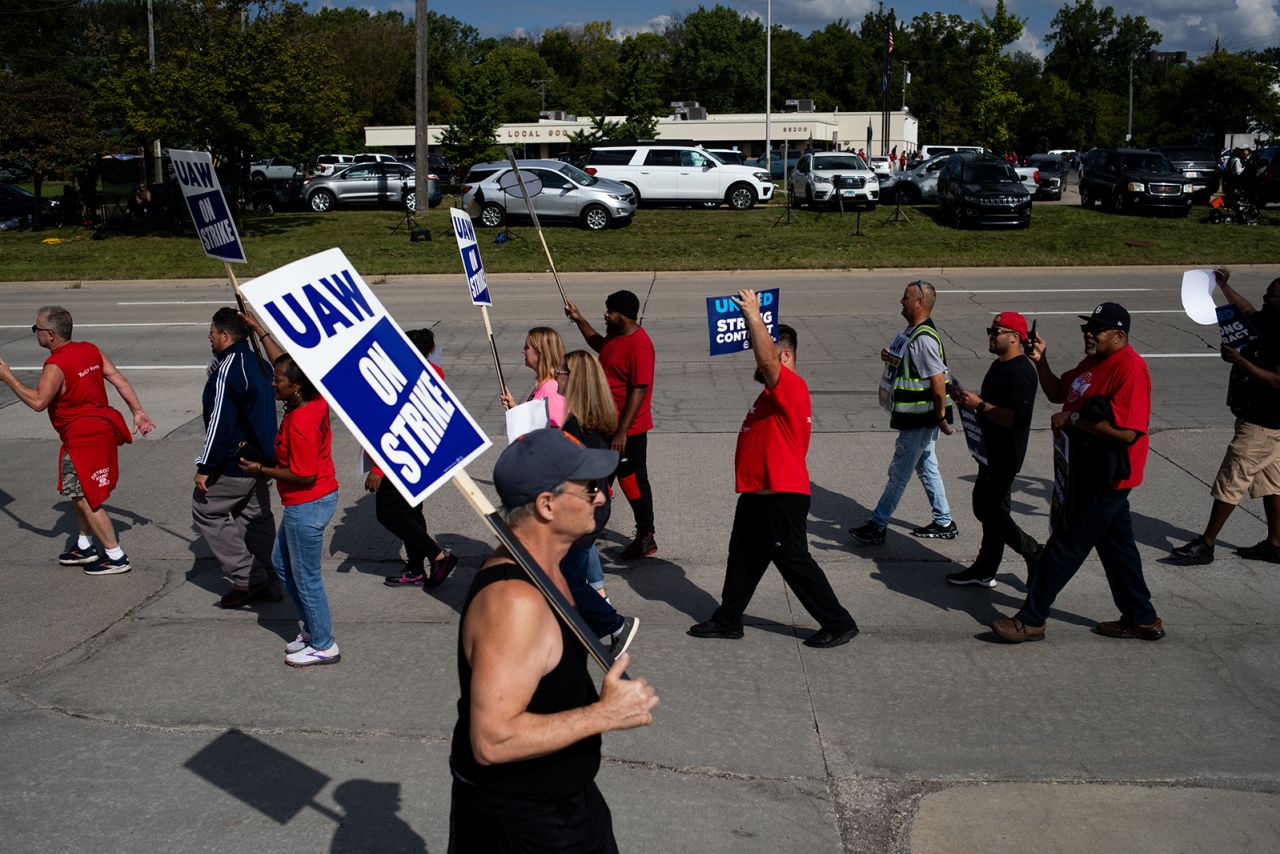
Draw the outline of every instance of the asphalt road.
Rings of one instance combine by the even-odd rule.
[[[1260,502],[1248,501],[1226,525],[1215,564],[1188,570],[1159,560],[1203,527],[1210,483],[1231,430],[1214,328],[1195,326],[1179,309],[1180,270],[1164,268],[670,274],[640,275],[566,275],[565,289],[592,316],[610,291],[625,286],[641,295],[658,356],[651,466],[657,501],[659,555],[637,567],[614,562],[632,519],[621,505],[603,542],[609,592],[619,610],[641,617],[633,671],[653,681],[664,702],[652,728],[607,736],[600,784],[612,806],[622,850],[759,852],[1276,850],[1280,845],[1280,666],[1274,634],[1280,582],[1274,566],[1239,560],[1229,550],[1263,536]],[[343,496],[326,542],[325,574],[344,662],[316,673],[283,667],[279,646],[297,630],[287,604],[223,612],[215,603],[227,585],[189,524],[190,465],[202,437],[198,405],[208,355],[207,319],[228,294],[215,282],[1,285],[0,355],[33,379],[43,357],[28,329],[40,304],[61,303],[131,378],[160,431],[123,451],[123,481],[109,505],[136,569],[124,577],[92,578],[52,562],[68,536],[67,505],[52,492],[56,446],[47,418],[2,395],[0,399],[0,590],[0,820],[7,850],[444,851],[447,834],[448,744],[454,718],[457,608],[492,540],[459,496],[446,489],[427,500],[431,531],[464,558],[457,575],[434,595],[383,589],[379,577],[396,569],[396,550],[358,485],[355,443],[340,429],[334,442]],[[1076,316],[1111,298],[1134,312],[1133,345],[1148,359],[1156,389],[1148,479],[1133,495],[1137,539],[1168,638],[1156,644],[1104,640],[1089,629],[1115,614],[1098,562],[1090,560],[1058,601],[1046,642],[1022,648],[991,643],[985,623],[1015,611],[1023,596],[1021,561],[1006,562],[995,591],[949,588],[941,577],[974,559],[980,534],[967,505],[975,467],[958,436],[942,442],[941,467],[961,537],[928,543],[904,535],[928,516],[921,488],[910,485],[883,547],[855,550],[844,530],[864,520],[879,494],[894,439],[876,402],[879,351],[903,325],[897,302],[905,283],[920,276],[934,282],[951,366],[966,385],[977,386],[988,362],[985,330],[994,312],[1018,309],[1037,321],[1058,370],[1074,364],[1083,349]],[[715,607],[732,510],[733,437],[756,391],[748,354],[708,358],[704,299],[742,287],[781,287],[780,317],[800,331],[799,367],[813,391],[811,547],[864,632],[845,648],[813,652],[798,642],[814,625],[772,572],[760,586],[742,642],[696,641],[683,631]],[[495,438],[503,423],[487,341],[459,276],[377,282],[379,296],[404,327],[434,326],[449,384]],[[529,326],[551,324],[578,346],[549,276],[493,276],[495,330],[508,379],[517,395],[533,384],[518,351]],[[1042,398],[1014,510],[1030,533],[1044,539],[1050,473],[1047,404]],[[1232,282],[1257,297],[1280,268],[1240,268]],[[486,490],[495,453],[488,452],[470,470]]]

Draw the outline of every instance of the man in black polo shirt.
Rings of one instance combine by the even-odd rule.
[[[1268,526],[1268,536],[1255,545],[1236,550],[1238,556],[1280,564],[1280,278],[1272,280],[1264,295],[1263,309],[1258,310],[1228,284],[1229,270],[1215,270],[1219,288],[1257,330],[1261,339],[1246,348],[1221,347],[1222,358],[1232,364],[1226,403],[1236,417],[1235,430],[1212,488],[1213,505],[1203,534],[1171,552],[1172,561],[1184,565],[1201,565],[1213,562],[1215,540],[1234,509],[1245,497],[1262,498]]]
[[[1003,312],[995,317],[988,331],[989,351],[997,356],[984,378],[980,395],[968,390],[954,390],[950,396],[959,406],[977,413],[987,462],[980,463],[972,495],[973,511],[984,529],[978,557],[968,569],[945,576],[948,582],[957,585],[975,585],[991,588],[996,586],[995,575],[1007,545],[1027,561],[1028,577],[1032,573],[1040,547],[1011,517],[1011,488],[1024,460],[1038,383],[1035,366],[1024,353],[1024,342],[1029,337],[1026,319],[1018,312]]]

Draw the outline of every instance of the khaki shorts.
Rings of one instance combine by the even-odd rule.
[[[62,496],[69,498],[84,498],[83,489],[73,464],[70,453],[65,453],[62,458],[61,469],[61,476],[62,486],[60,492]]]
[[[1264,428],[1237,418],[1234,437],[1229,445],[1211,491],[1212,498],[1234,505],[1240,503],[1246,492],[1253,498],[1280,494],[1280,430]]]

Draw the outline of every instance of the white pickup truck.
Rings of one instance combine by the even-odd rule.
[[[1039,189],[1039,169],[1034,167],[1024,167],[1014,166],[1015,170],[1023,184],[1031,194],[1034,199]]]

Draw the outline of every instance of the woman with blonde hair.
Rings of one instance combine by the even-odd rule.
[[[615,655],[621,654],[630,643],[638,624],[638,618],[625,618],[618,614],[605,594],[603,572],[594,539],[609,521],[612,497],[610,483],[602,484],[606,499],[604,504],[595,509],[596,529],[577,541],[562,561],[561,568],[580,614]],[[611,438],[617,427],[617,411],[603,370],[594,354],[584,350],[576,350],[567,354],[564,361],[565,373],[559,385],[566,402],[566,418],[562,429],[588,447],[604,449],[610,448]]]
[[[558,378],[562,376],[565,358],[563,341],[558,332],[548,327],[533,327],[527,334],[523,349],[525,366],[533,370],[536,376],[536,385],[525,402],[546,398],[550,428],[563,426],[565,418],[565,401],[559,389]],[[509,390],[504,388],[501,398],[504,407],[509,410],[518,404]]]

